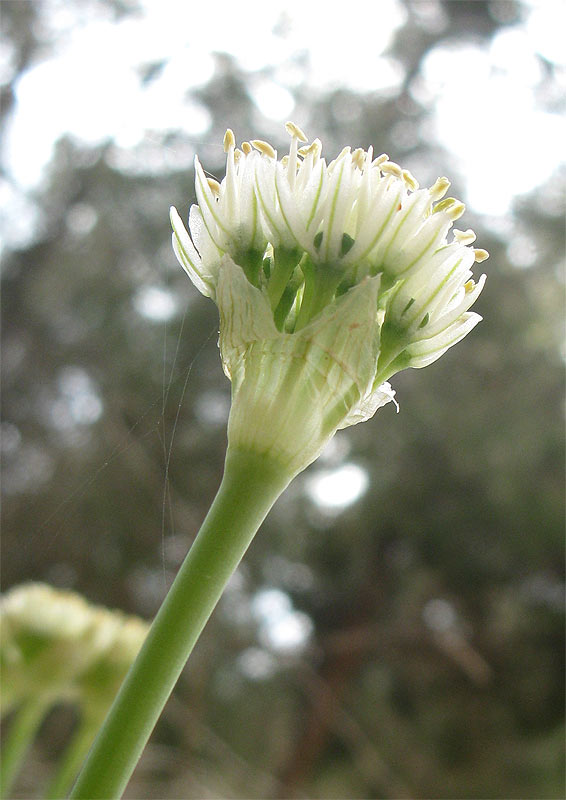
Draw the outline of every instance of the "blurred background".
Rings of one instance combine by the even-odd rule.
[[[187,3],[159,0],[1,0],[3,299],[3,590],[32,579],[79,591],[91,601],[152,618],[220,485],[230,387],[219,366],[216,307],[193,288],[171,253],[168,207],[174,203],[185,218],[193,198],[193,155],[219,180],[223,175],[222,135],[229,125],[238,139],[263,138],[286,150],[285,120],[291,119],[323,143],[327,159],[349,144],[387,153],[426,185],[446,174],[469,209],[460,224],[478,232],[478,246],[490,250],[487,285],[476,307],[485,320],[459,345],[426,370],[410,370],[394,378],[400,414],[390,404],[366,424],[339,433],[318,462],[296,479],[263,526],[196,648],[127,790],[131,798],[563,798],[564,511],[563,378],[565,62],[563,2],[384,0],[332,8],[326,3]],[[76,723],[73,710],[59,707],[46,718],[15,797],[38,797]]]

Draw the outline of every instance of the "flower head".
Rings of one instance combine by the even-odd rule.
[[[0,662],[3,674],[2,712],[30,696],[46,698],[52,702],[63,700],[77,700],[91,710],[96,707],[101,713],[105,713],[130,665],[133,661],[148,631],[148,624],[136,617],[128,617],[120,612],[92,606],[81,596],[71,591],[58,590],[46,584],[32,583],[15,587],[2,597],[0,604],[1,636],[0,641]]]
[[[471,330],[482,318],[468,310],[484,287],[485,275],[475,284],[470,266],[488,257],[485,251],[472,248],[474,232],[454,230],[449,242],[448,231],[465,210],[463,204],[445,196],[450,184],[440,177],[431,188],[420,189],[413,176],[383,154],[375,158],[372,150],[346,148],[327,165],[319,139],[308,145],[306,136],[293,122],[286,125],[291,141],[289,153],[280,159],[270,144],[259,140],[244,142],[238,150],[231,130],[225,135],[226,175],[221,183],[208,179],[196,159],[196,190],[198,202],[189,212],[189,237],[175,209],[171,210],[174,252],[198,289],[215,300],[220,312],[220,347],[224,368],[233,383],[233,404],[228,433],[231,444],[271,453],[297,471],[315,459],[324,443],[339,428],[365,420],[395,395],[387,380],[400,369],[429,365]]]

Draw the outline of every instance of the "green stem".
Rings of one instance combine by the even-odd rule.
[[[277,248],[274,253],[272,268],[267,290],[273,312],[277,308],[286,287],[300,258],[301,254],[297,251]]]
[[[0,797],[7,798],[10,794],[13,783],[19,772],[24,759],[50,703],[43,696],[25,701],[20,707],[12,720],[9,732],[2,750],[2,757],[0,767]]]
[[[131,669],[97,738],[71,795],[74,799],[93,800],[100,797],[108,800],[120,797],[166,702],[205,624],[216,605],[228,580],[237,566],[266,515],[292,477],[288,470],[267,457],[233,449],[229,447],[221,486],[201,529],[155,619],[146,641]]]
[[[45,795],[46,800],[59,800],[66,797],[78,774],[81,766],[92,744],[101,723],[101,718],[85,715],[80,723],[63,755],[62,759]]]

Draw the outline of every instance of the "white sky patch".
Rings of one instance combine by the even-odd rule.
[[[370,92],[392,82],[395,66],[379,59],[407,14],[399,0],[381,0],[378,25],[358,25],[355,36],[344,36],[344,20],[340,14],[328,14],[324,21],[324,35],[312,35],[321,24],[319,7],[291,0],[285,6],[250,0],[244,15],[237,4],[223,4],[220,14],[216,3],[180,3],[176,0],[142,0],[143,13],[114,22],[101,13],[80,15],[56,0],[45,7],[46,23],[55,36],[54,53],[25,72],[16,85],[17,107],[6,136],[6,163],[15,182],[26,189],[38,184],[58,138],[66,133],[91,146],[111,139],[121,148],[135,147],[150,131],[180,130],[193,136],[205,135],[211,122],[207,111],[188,99],[189,91],[207,82],[214,72],[214,52],[225,52],[234,56],[243,69],[253,71],[290,62],[298,54],[307,54],[301,79],[318,88],[345,86]],[[290,114],[295,102],[287,87],[280,83],[258,85],[254,97],[263,115],[280,120]],[[161,60],[168,61],[162,71],[144,86],[140,80],[139,69]],[[372,0],[363,0],[356,9],[361,18],[374,12]],[[204,34],[214,30],[214,39]]]
[[[253,86],[250,93],[255,103],[263,115],[271,119],[278,120],[285,120],[291,116],[295,105],[295,101],[293,96],[290,91],[272,80],[262,80]]]
[[[92,425],[101,417],[104,407],[103,402],[92,379],[86,371],[80,367],[72,366],[67,366],[60,371],[57,382],[59,391],[57,398],[50,404],[49,409],[50,420],[55,427],[63,430],[79,425]]]
[[[290,597],[279,589],[262,589],[254,597],[252,603],[252,613],[259,623],[259,636],[262,644],[272,650],[284,652],[297,651],[306,645],[313,631],[313,623],[309,616],[303,612],[294,610]]]
[[[348,463],[334,470],[322,470],[309,477],[306,483],[306,492],[308,496],[321,510],[331,513],[339,513],[361,498],[369,486],[369,478],[367,472],[360,466],[352,463]]]
[[[171,292],[163,288],[155,286],[146,286],[139,290],[133,300],[134,306],[137,312],[149,320],[156,322],[165,322],[172,318],[176,313],[178,308],[176,300]]]
[[[566,66],[566,50],[564,33],[566,29],[566,4],[561,0],[522,0],[532,8],[526,26],[526,31],[533,48],[545,58],[554,63]]]
[[[541,66],[536,57],[537,44],[521,29],[508,29],[496,35],[489,48],[481,48],[475,45],[449,44],[440,45],[428,54],[421,68],[425,86],[435,99],[432,135],[455,154],[458,166],[467,183],[467,201],[477,212],[488,215],[504,215],[510,208],[514,197],[529,192],[549,178],[557,168],[563,153],[563,143],[566,139],[566,119],[537,107],[535,88],[542,78]]]
[[[321,13],[321,4],[290,0],[284,4],[249,0],[244,13],[237,4],[181,3],[176,0],[139,0],[143,12],[115,21],[96,3],[77,9],[62,0],[53,0],[43,6],[44,24],[55,40],[53,52],[22,75],[16,86],[16,109],[6,131],[5,162],[16,188],[29,189],[38,185],[57,139],[66,133],[91,146],[110,140],[127,153],[142,143],[175,130],[202,139],[212,125],[209,112],[190,96],[191,90],[205,84],[214,73],[214,53],[226,52],[234,57],[241,69],[265,71],[250,88],[261,114],[278,121],[293,114],[292,88],[303,85],[316,92],[343,87],[365,93],[394,91],[403,77],[403,67],[386,53],[397,31],[406,21],[407,12],[400,0],[380,0],[378,12],[373,0],[359,0],[353,23],[339,13]],[[467,178],[467,201],[476,211],[488,215],[507,213],[514,197],[546,181],[560,160],[566,135],[564,118],[538,107],[536,93],[543,79],[538,55],[564,64],[563,30],[566,5],[560,0],[528,0],[529,14],[524,25],[502,29],[487,48],[460,42],[439,45],[425,60],[422,73],[424,90],[435,102],[432,135],[455,155],[461,174]],[[166,64],[145,86],[140,79],[140,70],[163,60]],[[0,50],[0,64],[10,73],[10,49]],[[147,161],[155,169],[171,169],[169,158]]]
[[[256,681],[266,680],[273,676],[277,670],[277,662],[273,655],[264,649],[256,647],[249,647],[242,652],[237,660],[238,667],[241,671],[248,679]]]

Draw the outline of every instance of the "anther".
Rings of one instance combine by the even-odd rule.
[[[258,150],[258,151],[271,158],[276,158],[276,152],[270,144],[262,140],[252,140],[251,145]]]
[[[443,177],[439,177],[431,187],[430,186],[429,192],[433,201],[439,200],[444,197],[447,191],[450,186],[450,182],[447,178]]]
[[[400,166],[394,162],[386,161],[380,165],[381,171],[385,174],[391,174],[398,178],[402,178],[403,172]]]
[[[464,204],[460,202],[456,201],[447,211],[449,218],[454,221],[460,218],[465,212],[466,208]]]
[[[304,133],[294,122],[288,121],[285,125],[286,130],[291,136],[296,137],[299,141],[304,142],[308,142],[308,137]]]
[[[312,153],[315,158],[319,155],[322,149],[322,144],[319,139],[315,139],[310,145],[302,147],[298,150],[298,154],[305,158],[311,153]]]
[[[474,231],[470,229],[463,231],[454,228],[453,232],[454,240],[459,243],[463,245],[468,245],[474,242],[476,238],[476,235]]]
[[[243,142],[242,143],[241,148],[244,154],[247,155],[252,151],[252,147],[250,143],[246,141],[245,141]]]
[[[476,285],[473,279],[471,279],[465,283],[464,286],[465,293],[467,294],[471,293],[474,289]]]
[[[219,196],[221,187],[219,182],[216,180],[212,178],[207,178],[207,182],[210,188],[215,196]]]
[[[433,209],[433,213],[446,212],[450,220],[454,221],[463,215],[465,211],[465,205],[454,198],[445,198],[435,205]]]
[[[419,187],[419,183],[414,177],[408,170],[402,170],[402,176],[404,181],[408,188],[412,190],[412,191],[416,191]]]
[[[384,163],[389,161],[389,157],[388,155],[384,153],[379,156],[372,162],[372,166],[379,167]]]
[[[476,263],[481,263],[489,258],[489,253],[484,249],[478,248],[474,248],[474,254]]]
[[[231,148],[235,147],[235,137],[233,132],[231,129],[227,129],[224,138],[223,143],[224,153],[228,153]]]
[[[357,148],[352,154],[352,162],[361,170],[363,169],[365,160],[365,151],[361,148]]]

